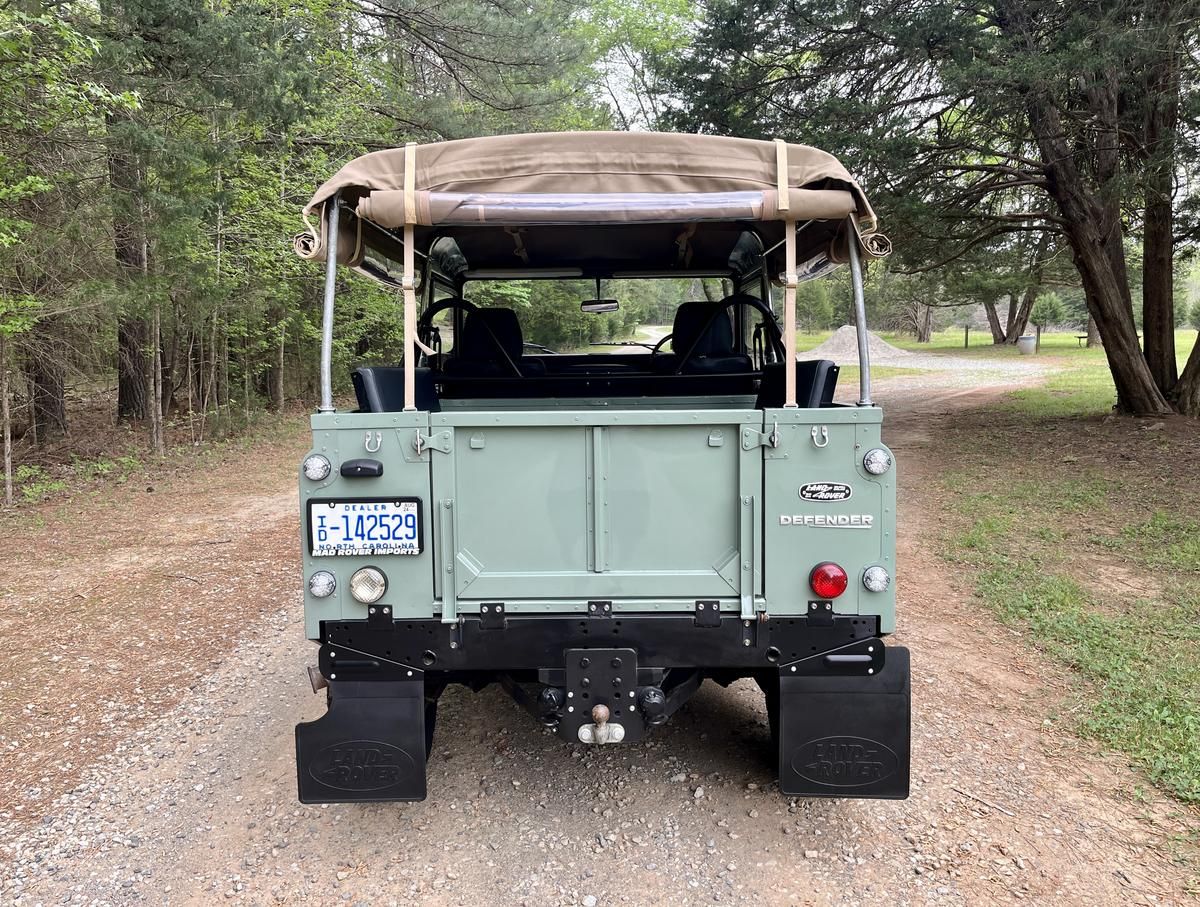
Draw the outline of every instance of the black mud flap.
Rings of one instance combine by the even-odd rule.
[[[329,712],[314,722],[296,725],[297,771],[300,801],[308,804],[350,802],[418,801],[426,798],[424,680],[398,681],[333,681],[329,685]]]
[[[781,792],[789,796],[903,799],[909,796],[910,754],[910,656],[906,647],[886,647],[877,639],[853,644],[835,653],[824,653],[783,667],[780,673],[779,720],[779,763]]]

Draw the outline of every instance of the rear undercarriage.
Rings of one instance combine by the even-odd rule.
[[[475,689],[497,682],[537,720],[570,744],[635,744],[683,705],[707,678],[725,684],[752,677],[764,692],[778,759],[781,792],[798,796],[904,798],[909,792],[909,661],[907,649],[882,644],[877,618],[834,615],[824,602],[811,602],[807,616],[745,620],[718,612],[716,602],[699,601],[693,617],[615,614],[610,602],[591,602],[587,618],[507,615],[501,602],[484,606],[478,615],[447,625],[438,620],[395,620],[388,606],[374,607],[366,620],[323,621],[319,683],[328,687],[329,712],[317,721],[296,727],[299,799],[307,803],[418,800],[426,796],[425,760],[431,746],[438,696],[453,682]]]

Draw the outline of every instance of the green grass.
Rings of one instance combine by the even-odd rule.
[[[1116,400],[1116,391],[1110,371],[1102,353],[1098,362],[1074,363],[1067,369],[1051,375],[1040,385],[1011,392],[1005,407],[1032,417],[1044,419],[1102,415],[1112,410]]]
[[[1168,568],[1175,571],[1200,573],[1200,525],[1195,520],[1177,517],[1157,510],[1148,520],[1141,523],[1126,526],[1120,531],[1121,543],[1135,549],[1139,560],[1148,565]]]
[[[1010,393],[1005,408],[1038,419],[1053,419],[1104,415],[1112,410],[1116,399],[1115,388],[1103,349],[1079,348],[1072,334],[1043,334],[1043,349],[1039,355],[1028,359],[1053,365],[1058,369],[1037,386],[1025,388]],[[1176,330],[1176,345],[1178,365],[1181,371],[1197,338],[1196,330]],[[1020,355],[1012,348],[991,348],[970,351],[971,355],[1001,359]],[[945,334],[934,336],[935,344],[946,344]],[[930,352],[954,352],[951,348],[941,345]],[[926,348],[911,344],[911,337],[908,348],[921,349]],[[961,331],[957,336],[961,354]]]
[[[1077,706],[1067,711],[1077,732],[1127,754],[1154,783],[1184,802],[1200,803],[1200,525],[1189,497],[1156,478],[1173,460],[1166,454],[1144,474],[1129,476],[1122,465],[1102,459],[1080,466],[1080,458],[1092,453],[1085,442],[1077,455],[1059,447],[1025,451],[995,446],[1012,428],[1000,425],[989,438],[977,431],[956,438],[951,453],[961,462],[986,461],[986,466],[950,472],[942,478],[958,528],[949,536],[946,557],[972,573],[979,598],[1006,624],[1021,628],[1046,655],[1070,668],[1081,680]],[[1144,479],[1158,487],[1144,496],[1129,493]]]
[[[1041,352],[1032,357],[1022,357],[1013,345],[994,345],[987,331],[971,330],[969,347],[963,347],[963,331],[960,327],[947,329],[933,334],[929,343],[918,343],[912,334],[891,333],[885,332],[880,335],[888,342],[904,349],[935,354],[1000,359],[1016,358],[1035,359],[1045,357],[1060,361],[1085,363],[1094,362],[1105,363],[1104,349],[1081,347],[1076,339],[1077,332],[1043,332]],[[1197,331],[1193,329],[1180,329],[1175,332],[1176,347],[1182,362],[1197,340]]]
[[[1200,659],[1196,659],[1200,599],[1176,589],[1166,610],[1159,601],[1138,600],[1121,613],[1109,613],[1075,579],[1049,568],[1036,558],[1014,560],[991,550],[991,563],[978,577],[978,592],[1005,623],[1026,627],[1049,654],[1069,665],[1090,684],[1079,714],[1079,730],[1129,754],[1142,767],[1150,779],[1185,802],[1200,803],[1200,703],[1195,692],[1200,688]]]
[[[818,346],[828,340],[832,335],[832,331],[809,333],[803,332],[797,333],[797,352],[806,352]]]

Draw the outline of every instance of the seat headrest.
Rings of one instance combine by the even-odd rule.
[[[689,301],[681,304],[676,312],[673,325],[671,345],[672,351],[679,355],[687,355],[691,350],[691,357],[726,356],[735,353],[732,325],[728,309],[718,310],[718,304],[698,301]]]
[[[523,354],[523,334],[515,311],[507,308],[479,308],[468,313],[463,328],[462,335],[453,352],[455,357],[473,360],[504,362],[500,347],[514,363],[519,362]]]

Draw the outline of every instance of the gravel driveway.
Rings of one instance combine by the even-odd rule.
[[[0,529],[0,541],[26,552],[0,581],[0,624],[10,659],[0,689],[0,899],[17,904],[350,904],[354,905],[981,904],[1182,904],[1189,881],[1174,837],[1197,826],[1195,815],[1156,795],[1119,761],[1059,730],[1054,715],[1069,680],[970,602],[964,583],[931,551],[940,504],[928,491],[949,413],[982,395],[924,392],[919,408],[896,401],[887,434],[901,464],[900,639],[914,651],[913,794],[904,802],[790,800],[779,795],[767,764],[768,735],[761,694],[746,681],[724,690],[709,683],[668,725],[639,745],[594,749],[568,746],[538,727],[501,692],[451,689],[442,700],[426,803],[313,807],[296,802],[292,728],[324,710],[303,674],[316,649],[304,640],[298,584],[294,466],[305,444],[232,456],[204,476],[180,475],[155,489],[155,532],[148,532],[141,489],[79,504],[65,520]],[[220,502],[252,508],[259,524],[253,540],[232,537]],[[48,622],[53,603],[87,582],[89,599],[65,599],[78,616],[75,632]],[[36,677],[56,654],[57,686]],[[114,591],[104,580],[119,576],[130,580]]]

